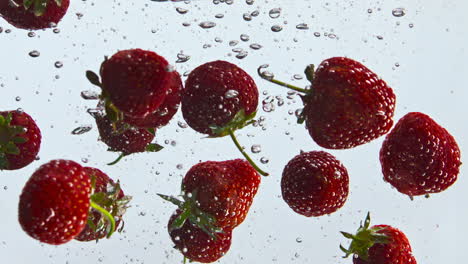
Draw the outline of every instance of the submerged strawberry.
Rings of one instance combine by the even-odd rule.
[[[41,133],[35,122],[27,113],[18,111],[5,111],[0,113],[0,170],[13,170],[20,169],[28,165],[34,161],[39,151],[41,143]]]
[[[174,223],[181,215],[182,211],[178,210],[172,215],[168,223],[168,228],[169,234],[177,249],[184,255],[184,257],[192,261],[203,263],[211,263],[216,261],[225,255],[228,251],[231,245],[232,232],[230,229],[226,229],[221,232],[217,233],[215,239],[197,226],[197,223],[193,223],[189,220],[185,221],[180,228],[174,229],[173,227]]]
[[[252,77],[239,67],[231,63],[224,61],[214,61],[203,64],[192,71],[189,75],[186,81],[185,88],[182,98],[182,113],[185,120],[190,127],[199,132],[214,137],[221,137],[229,135],[244,156],[257,170],[262,175],[267,176],[268,174],[260,169],[247,154],[240,145],[235,137],[234,132],[235,131],[253,123],[253,118],[255,117],[258,104],[258,89]]]
[[[33,30],[49,28],[55,26],[62,18],[66,13],[70,3],[69,0],[27,0],[29,1],[21,0],[2,0],[0,3],[0,16],[4,18],[9,23],[17,28]]]
[[[443,191],[452,185],[457,179],[461,163],[460,156],[460,150],[453,136],[445,129],[428,116],[422,113],[416,112],[412,112],[401,118],[393,129],[387,136],[380,151],[380,160],[385,181],[389,182],[393,186],[400,192],[409,196],[426,195]]]
[[[340,247],[346,254],[345,258],[354,253],[353,264],[417,264],[416,260],[413,256],[411,246],[405,234],[396,228],[386,225],[377,225],[370,227],[370,215],[368,214],[363,226],[360,227],[355,235],[344,232],[341,232],[345,237],[352,240],[349,249],[346,249],[340,245]]]
[[[311,84],[310,90],[299,88],[274,79],[273,76],[260,72],[264,65],[259,68],[259,73],[261,77],[276,84],[290,88],[304,94],[302,97],[304,108],[299,122],[301,123],[305,120],[308,131],[314,141],[322,147],[330,149],[346,149],[355,147],[369,142],[387,133],[393,125],[393,117],[395,106],[395,96],[392,89],[372,71],[362,64],[354,60],[342,57],[334,57],[323,61],[314,73],[313,65],[307,67],[305,73]]]
[[[128,207],[128,204],[131,199],[131,196],[125,196],[120,186],[119,182],[116,183],[100,170],[95,168],[85,167],[84,170],[90,178],[93,187],[92,189],[91,200],[105,209],[115,220],[115,226],[111,227],[111,222],[99,211],[91,207],[87,220],[87,224],[80,234],[73,239],[81,241],[90,241],[102,239],[107,236],[111,228],[113,228],[112,232],[116,232]]]
[[[188,219],[193,223],[197,223],[197,226],[212,236],[216,233],[226,229],[233,229],[243,222],[247,215],[250,207],[257,192],[260,182],[260,176],[256,171],[247,161],[238,159],[236,160],[224,161],[220,162],[210,161],[200,163],[193,166],[186,174],[182,182],[182,194],[183,201],[180,201],[174,197],[159,195],[163,198],[178,205],[179,209],[183,212],[175,222],[174,229],[178,228]]]
[[[321,151],[311,151],[302,153],[293,158],[284,168],[281,183],[282,196],[285,201],[295,212],[308,217],[316,216],[320,216],[333,213],[343,206],[347,198],[349,190],[349,182],[348,173],[346,169],[335,157],[328,153]]]

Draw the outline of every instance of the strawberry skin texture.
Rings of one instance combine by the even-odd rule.
[[[56,245],[64,244],[72,239],[82,231],[86,224],[90,202],[91,183],[90,179],[82,167],[78,163],[67,160],[54,160],[43,165],[36,171],[32,175],[25,185],[20,196],[19,207],[19,222],[24,231],[32,237],[44,243]]]
[[[99,132],[101,140],[113,151],[121,152],[126,155],[139,152],[144,152],[146,148],[151,142],[154,139],[154,135],[150,133],[147,129],[130,127],[128,128],[124,128],[122,123],[120,122],[116,124],[116,129],[113,128],[112,123],[106,116],[96,116],[96,122]]]
[[[393,117],[396,99],[392,89],[372,71],[357,61],[342,57],[335,57],[323,61],[316,70],[312,84],[312,93],[302,98],[305,104],[303,113],[306,121],[306,126],[313,140],[322,147],[329,149],[346,149],[367,143],[387,133],[393,125]]]
[[[231,63],[224,61],[212,61],[204,64],[198,67],[191,72],[188,77],[185,84],[185,90],[182,97],[182,110],[183,116],[189,126],[200,133],[216,136],[212,131],[211,126],[223,127],[229,123],[239,111],[244,110],[246,115],[250,115],[256,111],[258,104],[258,89],[252,77],[239,67]],[[229,96],[230,93],[237,93],[237,96]]]
[[[163,103],[172,80],[168,62],[161,56],[153,52],[139,49],[134,49],[120,51],[102,63],[100,71],[103,91],[115,106],[126,115],[133,117],[141,118],[157,110],[159,106]]]
[[[90,177],[95,177],[94,193],[108,193],[107,188],[109,184],[114,184],[113,180],[109,178],[109,176],[97,168],[85,167],[84,168],[85,173]],[[98,232],[92,230],[92,228],[87,224],[80,234],[73,239],[84,242],[96,240],[104,238],[107,234],[106,230],[108,225],[108,220],[105,223],[106,228]],[[94,209],[90,211],[94,225],[98,224],[102,217],[101,213],[100,213]],[[122,219],[116,219],[116,229],[117,229]],[[124,193],[121,189],[118,195],[121,199],[124,195]]]
[[[26,142],[22,143],[17,143],[16,146],[19,150],[19,155],[9,154],[5,154],[6,160],[8,161],[6,167],[0,169],[13,170],[20,169],[28,165],[34,161],[40,149],[41,141],[41,133],[36,123],[28,114],[24,112],[14,111],[2,111],[0,115],[6,118],[10,114],[12,115],[12,119],[10,125],[15,126],[20,126],[24,128],[26,132],[16,136],[26,139]]]
[[[457,179],[461,163],[460,150],[453,136],[445,129],[428,116],[422,113],[416,112],[410,112],[400,119],[394,128],[387,136],[380,151],[380,160],[385,181],[389,182],[393,186],[400,192],[411,196],[424,195],[431,193],[437,193],[445,190],[453,184]]]
[[[222,233],[217,233],[217,239],[213,239],[206,233],[188,220],[184,224],[181,228],[175,229],[171,228],[173,221],[182,213],[178,209],[175,214],[171,216],[168,225],[169,234],[177,249],[187,258],[192,261],[203,263],[212,263],[224,256],[228,251],[231,245],[232,232],[231,229],[224,229]]]
[[[311,151],[302,153],[293,158],[286,166],[283,171],[281,182],[282,195],[285,202],[297,213],[309,217],[314,217],[332,213],[336,211],[343,206],[347,198],[349,190],[349,179],[347,170],[335,157],[328,153],[321,151]]]
[[[216,219],[216,226],[223,228],[233,229],[244,221],[258,189],[260,182],[260,176],[254,168],[245,160],[237,159],[238,160],[222,161],[223,162],[209,161],[200,163],[192,167],[187,173],[183,180],[182,184],[184,193],[196,194],[195,198],[199,209],[204,212],[212,216]]]
[[[175,71],[170,73],[172,77],[171,84],[167,92],[167,95],[162,103],[155,112],[149,114],[143,118],[134,118],[126,115],[124,121],[131,125],[142,128],[158,128],[167,125],[176,113],[178,109],[181,102],[181,94],[183,90],[183,86],[181,78],[179,74]]]
[[[411,246],[405,234],[399,230],[390,226],[386,225],[377,225],[370,228],[385,228],[377,232],[378,233],[386,234],[389,240],[386,244],[381,243],[377,243],[370,247],[368,251],[369,256],[367,261],[360,258],[356,255],[353,259],[353,264],[415,264],[417,263],[412,253]]]
[[[53,0],[47,0],[47,6],[44,13],[40,16],[36,16],[34,13],[34,6],[33,6],[26,10],[23,5],[23,1],[15,1],[19,3],[18,7],[11,5],[9,0],[2,0],[0,3],[0,16],[4,18],[10,24],[17,28],[32,30],[35,30],[49,28],[53,25],[58,23],[63,17],[66,13],[69,6],[70,2],[69,0],[63,0],[60,6]]]

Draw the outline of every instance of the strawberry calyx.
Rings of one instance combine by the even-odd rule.
[[[117,230],[116,222],[120,222],[128,207],[128,205],[132,198],[131,196],[124,196],[120,197],[121,190],[119,181],[116,183],[108,182],[106,192],[94,192],[94,188],[96,180],[95,176],[91,176],[93,191],[90,200],[90,212],[88,216],[87,224],[94,232],[98,233],[107,232],[106,238],[110,238],[113,233]],[[99,211],[100,215],[96,225],[95,215],[91,211],[94,210]],[[123,230],[120,228],[119,232]]]
[[[198,207],[198,203],[196,199],[197,193],[196,191],[192,191],[194,192],[182,195],[182,201],[173,196],[169,196],[161,194],[158,194],[161,198],[174,204],[179,208],[182,212],[173,222],[169,228],[169,233],[173,230],[178,229],[183,227],[187,220],[193,225],[201,229],[213,239],[217,239],[217,234],[225,232],[222,229],[216,226],[216,218],[209,214],[204,212]]]
[[[113,161],[107,164],[111,166],[117,164],[122,159],[127,156],[131,155],[133,153],[126,153],[115,150],[111,148],[108,148],[108,151],[116,152],[120,152],[120,153],[116,160]],[[163,146],[156,143],[151,143],[147,145],[144,152],[158,152],[164,148]]]
[[[343,258],[349,257],[349,255],[356,254],[360,258],[367,261],[369,256],[369,249],[375,244],[385,244],[389,242],[389,239],[387,235],[378,232],[386,228],[384,227],[370,228],[370,213],[368,213],[363,226],[362,222],[356,234],[352,234],[345,232],[341,232],[343,236],[347,238],[352,240],[352,241],[348,249],[347,249],[340,245],[340,249],[346,254]]]
[[[36,17],[42,16],[44,14],[48,4],[50,1],[54,1],[59,7],[62,5],[62,0],[9,0],[9,4],[13,7],[17,8],[22,6],[26,10],[31,9]]]
[[[0,115],[0,169],[5,169],[8,165],[8,161],[6,156],[7,154],[12,155],[19,155],[20,151],[16,144],[21,144],[27,142],[29,139],[19,136],[26,133],[24,126],[19,126],[11,125],[12,118],[12,114],[13,113],[9,112],[6,117]]]

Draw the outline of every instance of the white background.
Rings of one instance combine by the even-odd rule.
[[[166,229],[168,218],[175,208],[157,197],[155,193],[178,194],[181,178],[190,167],[199,161],[232,159],[242,157],[228,138],[206,139],[189,128],[182,129],[176,123],[182,120],[180,111],[170,125],[159,130],[155,141],[167,147],[159,153],[133,155],[112,167],[104,165],[115,158],[116,154],[106,152],[106,146],[100,142],[92,118],[85,112],[97,102],[83,100],[79,95],[82,90],[97,90],[83,77],[86,69],[97,70],[105,55],[111,55],[120,49],[139,48],[154,50],[174,64],[181,50],[192,58],[187,62],[174,65],[182,73],[208,61],[223,59],[237,64],[253,75],[261,93],[260,102],[268,96],[281,96],[286,103],[269,114],[259,109],[259,115],[264,117],[265,131],[258,127],[249,127],[237,133],[241,142],[248,148],[254,144],[261,144],[262,152],[252,155],[257,161],[263,156],[271,161],[263,165],[272,176],[263,180],[247,220],[234,231],[231,250],[219,263],[314,263],[331,264],[352,263],[351,259],[343,260],[338,245],[347,243],[338,231],[355,231],[368,210],[372,213],[374,224],[388,224],[404,230],[410,240],[419,264],[462,263],[468,250],[466,242],[468,217],[468,183],[466,166],[462,166],[458,181],[449,189],[428,199],[419,197],[412,201],[383,181],[378,156],[383,137],[369,144],[349,150],[329,151],[344,163],[350,173],[350,195],[344,207],[335,214],[317,218],[307,218],[296,214],[282,201],[279,182],[284,165],[301,150],[307,151],[320,149],[311,139],[304,127],[295,123],[295,116],[287,113],[302,107],[299,98],[286,99],[287,90],[261,80],[255,72],[259,65],[267,63],[278,78],[303,86],[307,85],[306,80],[292,81],[293,74],[301,74],[306,65],[334,56],[346,56],[360,61],[377,73],[393,87],[397,97],[396,121],[409,111],[420,111],[428,114],[449,130],[458,141],[464,158],[464,149],[468,148],[467,88],[468,2],[455,0],[369,1],[256,0],[254,5],[247,5],[244,0],[235,0],[233,5],[215,4],[210,0],[201,0],[188,3],[159,3],[148,1],[73,0],[68,13],[59,25],[60,33],[37,31],[35,37],[28,37],[28,32],[14,28],[1,19],[0,47],[0,110],[22,108],[36,119],[44,135],[39,160],[19,171],[0,172],[0,254],[2,263],[22,264],[37,263],[180,263],[183,256],[174,250]],[[125,192],[135,197],[126,216],[125,232],[98,243],[71,242],[60,246],[42,244],[26,235],[20,228],[17,218],[18,197],[25,182],[35,169],[45,162],[59,158],[76,160],[89,159],[86,165],[98,167],[115,179],[121,179]],[[71,131],[77,126],[93,124],[91,132],[81,135],[72,135]],[[250,53],[242,60],[236,59],[231,49],[240,47]],[[249,22],[243,20],[242,14],[259,9],[260,14]],[[392,16],[392,9],[404,6],[407,14],[400,18]],[[202,29],[197,25],[203,21],[213,21],[218,24],[212,29]],[[282,7],[281,17],[274,19],[269,17],[268,10]],[[264,48],[255,51],[248,48],[251,43],[260,43]],[[308,23],[310,30],[295,29],[298,23]],[[284,26],[281,32],[272,32],[270,27],[277,24]],[[175,6],[190,10],[185,16],[176,12]],[[35,49],[42,55],[34,59],[27,54]],[[250,42],[240,42],[240,34],[250,35]],[[230,40],[238,40],[239,44],[233,48],[228,45]],[[54,67],[55,61],[62,61],[64,66],[59,69]],[[225,14],[223,19],[216,19],[215,14]],[[182,22],[190,22],[191,26],[183,27]],[[214,42],[216,37],[223,39],[222,43]],[[325,37],[332,32],[337,38]],[[212,44],[210,48],[203,48],[203,44]]]

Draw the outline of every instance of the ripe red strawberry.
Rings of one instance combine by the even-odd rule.
[[[151,151],[153,152],[161,150],[162,146],[150,143],[154,138],[154,132],[147,129],[132,127],[122,122],[113,123],[107,116],[95,115],[96,122],[99,132],[101,140],[108,146],[110,151],[121,152],[121,156],[115,161],[111,165],[119,161],[124,156],[139,152]]]
[[[33,30],[49,28],[52,27],[58,23],[66,13],[70,3],[69,0],[32,0],[28,1],[20,0],[2,0],[0,3],[0,16],[4,18],[10,24],[17,28]]]
[[[187,172],[182,182],[182,189],[184,201],[180,201],[173,197],[159,195],[163,198],[176,204],[183,213],[177,223],[183,223],[187,218],[204,230],[210,234],[218,231],[218,229],[233,229],[243,222],[247,215],[253,199],[257,192],[260,181],[260,176],[256,171],[247,161],[238,159],[236,160],[224,161],[220,162],[212,161],[203,162],[195,165]]]
[[[179,218],[182,211],[178,210],[171,217],[168,224],[168,228],[170,236],[175,245],[175,248],[179,250],[185,257],[191,261],[194,261],[202,263],[209,263],[214,262],[224,256],[228,251],[231,245],[232,231],[228,228],[221,233],[217,233],[215,238],[211,237],[204,231],[198,227],[189,220],[185,221],[181,227],[177,229],[172,228],[175,220]]]
[[[192,71],[187,78],[183,95],[181,108],[183,116],[188,125],[198,132],[209,135],[211,137],[221,137],[230,135],[238,148],[245,157],[257,170],[261,174],[266,176],[269,174],[259,169],[239,144],[234,135],[234,131],[242,128],[252,123],[255,116],[258,104],[258,89],[252,77],[239,67],[231,63],[224,61],[214,61],[203,64]]]
[[[128,116],[138,118],[142,118],[156,111],[163,102],[173,81],[173,76],[172,71],[168,63],[164,58],[153,52],[138,49],[120,51],[104,61],[101,66],[100,72],[102,83],[100,84],[96,75],[91,72],[87,72],[88,77],[92,83],[100,86],[103,90],[102,99],[106,99],[106,106],[107,110],[114,108],[115,111],[119,111]]]
[[[323,61],[314,73],[313,65],[306,68],[306,76],[312,84],[310,90],[295,87],[276,80],[271,77],[259,72],[263,78],[306,94],[302,97],[304,105],[302,116],[299,122],[306,121],[306,127],[314,141],[322,147],[330,149],[343,149],[352,148],[369,142],[387,133],[393,125],[393,117],[395,105],[395,96],[392,89],[381,79],[367,67],[356,61],[342,57],[334,57]]]
[[[91,184],[90,179],[83,168],[78,164],[72,161],[64,160],[54,160],[41,166],[31,177],[25,185],[21,194],[19,204],[19,221],[24,231],[33,238],[45,243],[57,245],[65,243],[72,239],[82,231],[86,224],[90,204]]]
[[[366,219],[364,225],[360,227],[355,235],[343,232],[341,233],[347,238],[352,239],[349,249],[346,249],[341,246],[340,247],[346,254],[345,258],[354,253],[353,264],[417,264],[416,260],[413,256],[411,246],[405,234],[396,228],[386,225],[377,225],[370,227],[370,218],[369,213]]]
[[[124,195],[119,183],[116,183],[100,170],[95,168],[85,167],[84,170],[90,178],[93,188],[91,196],[91,200],[97,204],[99,204],[110,213],[115,220],[115,227],[113,231],[116,231],[120,224],[127,208],[127,205],[131,198],[131,197]],[[101,212],[92,208],[88,216],[87,224],[80,234],[73,239],[83,241],[90,241],[102,239],[109,233],[110,223],[105,216],[103,216]]]
[[[424,195],[431,193],[437,193],[445,190],[453,184],[457,179],[461,163],[460,156],[460,150],[454,138],[447,131],[428,116],[422,113],[416,112],[411,112],[400,119],[394,128],[387,136],[380,151],[380,160],[385,181],[389,182],[393,186],[400,192],[409,196]]]
[[[343,206],[347,198],[349,189],[349,182],[348,173],[346,169],[335,157],[328,153],[321,151],[311,151],[302,153],[293,158],[284,169],[281,182],[282,196],[286,203],[297,213],[309,217],[316,216],[320,216],[333,213]]]
[[[0,113],[0,170],[14,170],[22,168],[28,165],[34,161],[39,151],[41,142],[41,133],[34,120],[26,113],[18,111],[4,111]]]
[[[143,118],[135,118],[128,116],[124,116],[124,122],[137,127],[144,128],[158,128],[167,125],[172,118],[176,113],[178,109],[181,102],[181,94],[183,90],[183,86],[181,78],[179,74],[175,71],[170,73],[172,75],[172,79],[171,84],[167,92],[168,93],[163,102],[154,113],[149,114]]]

